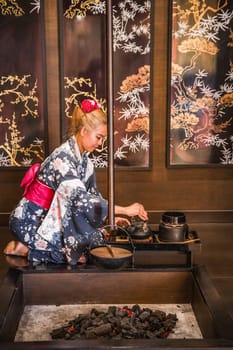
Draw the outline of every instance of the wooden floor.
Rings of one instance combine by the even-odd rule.
[[[201,240],[201,251],[194,253],[194,264],[203,265],[206,267],[207,271],[224,303],[233,320],[233,223],[217,224],[201,223],[203,224],[193,224],[190,228],[198,233],[198,235]],[[10,267],[9,267],[2,252],[5,245],[12,237],[7,227],[0,227],[0,283],[2,283],[5,275]]]

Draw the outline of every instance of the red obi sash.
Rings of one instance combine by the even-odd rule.
[[[35,163],[37,164],[32,165],[27,171],[21,182],[20,186],[25,188],[24,189],[23,196],[34,203],[46,209],[49,209],[54,195],[55,191],[48,186],[39,181],[37,177],[36,176],[39,170],[41,165],[39,163]]]

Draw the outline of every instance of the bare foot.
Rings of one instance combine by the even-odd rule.
[[[82,254],[78,261],[78,263],[82,264],[86,264],[87,260],[84,254]]]
[[[8,256],[10,255],[6,256],[6,261],[10,266],[15,267],[25,267],[29,265],[29,261],[26,258],[18,256]]]
[[[4,252],[5,255],[11,255],[16,256],[27,257],[29,249],[22,243],[18,241],[10,241],[5,248],[3,252]]]

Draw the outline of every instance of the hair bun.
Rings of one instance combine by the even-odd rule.
[[[84,113],[88,113],[94,111],[92,110],[100,109],[100,106],[96,100],[88,99],[86,99],[81,102],[81,108]]]

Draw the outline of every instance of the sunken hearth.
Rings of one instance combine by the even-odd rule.
[[[0,308],[0,339],[2,344],[9,349],[70,349],[123,349],[127,347],[131,349],[151,349],[163,347],[176,348],[206,348],[233,347],[232,321],[221,299],[208,276],[204,267],[194,267],[190,269],[128,268],[113,273],[92,267],[69,269],[65,266],[59,267],[38,266],[33,268],[17,269],[10,269],[0,290],[1,303]],[[110,329],[110,321],[101,321],[94,332],[89,327],[89,339],[83,339],[77,336],[71,341],[66,340],[67,335],[63,334],[65,338],[58,338],[61,327],[70,322],[69,327],[73,330],[72,322],[81,313],[86,315],[103,305],[107,306],[104,312],[108,311],[112,314],[117,311],[123,317],[126,328],[129,321],[133,324],[134,319],[146,320],[151,312],[154,317],[154,325],[156,324],[155,315],[165,319],[159,337],[152,335],[151,330],[147,330],[148,338],[138,339],[131,335],[140,331],[132,328],[131,333],[127,338],[121,337],[120,339],[103,337],[103,333]],[[24,341],[16,339],[19,326],[23,319],[24,311],[33,307],[62,308],[67,306],[76,313],[69,312],[58,327],[54,323],[52,334],[55,339],[39,341],[35,339]],[[198,339],[191,336],[187,339],[185,335],[180,334],[179,339],[169,338],[176,330],[180,317],[176,310],[169,311],[169,304],[179,309],[188,304],[190,305],[201,334]],[[77,305],[90,308],[79,312],[74,311]],[[95,336],[98,332],[102,335],[98,340]],[[46,315],[44,311],[38,311],[38,314]],[[41,323],[38,318],[38,328]],[[168,317],[169,312],[174,315]],[[170,332],[168,338],[166,331]],[[159,328],[158,324],[154,328]]]
[[[151,339],[156,338],[163,339],[167,338],[174,339],[201,339],[202,335],[191,306],[190,304],[170,304],[150,305],[146,304],[140,305],[121,305],[115,306],[102,304],[100,305],[88,304],[74,305],[28,305],[25,307],[16,333],[15,342],[40,341],[50,341],[53,339],[64,339],[68,340],[81,339]],[[38,321],[40,325],[38,328]]]

